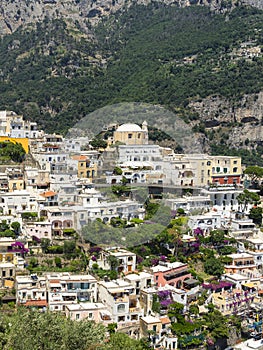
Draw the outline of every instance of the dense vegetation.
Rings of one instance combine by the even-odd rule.
[[[1,163],[7,163],[11,161],[13,162],[20,163],[24,160],[26,154],[25,151],[20,143],[15,143],[7,141],[3,142],[0,142],[0,159]]]
[[[0,348],[4,350],[34,350],[38,349],[49,350],[73,350],[77,349],[82,350],[94,349],[107,350],[115,350],[124,349],[141,350],[145,349],[143,343],[130,338],[125,334],[113,333],[106,343],[106,328],[100,324],[85,320],[79,322],[69,320],[59,313],[42,313],[38,311],[26,310],[22,308],[15,312],[1,316],[0,323]]]
[[[179,8],[166,6],[162,3],[154,3],[147,6],[133,5],[128,9],[124,9],[105,19],[95,28],[90,29],[93,33],[88,37],[81,33],[76,22],[74,28],[61,20],[45,21],[34,26],[20,29],[11,35],[3,37],[0,43],[0,59],[1,73],[0,77],[1,109],[12,109],[36,121],[47,130],[64,132],[78,120],[93,111],[106,105],[120,102],[139,101],[162,105],[188,121],[199,117],[189,112],[188,106],[189,100],[197,100],[210,95],[218,94],[227,97],[236,104],[244,93],[258,93],[262,88],[262,58],[232,61],[230,54],[234,48],[239,48],[242,42],[253,41],[259,45],[263,45],[259,30],[263,20],[262,10],[239,7],[226,15],[211,13],[208,8],[202,7]],[[103,120],[107,122],[109,116],[105,115]]]

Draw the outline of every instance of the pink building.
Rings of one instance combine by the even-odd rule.
[[[180,262],[168,263],[170,262],[158,262],[160,263],[156,266],[152,267],[152,271],[154,275],[154,281],[155,285],[159,287],[162,286],[169,285],[173,286],[180,289],[186,279],[190,279],[192,277],[190,272],[188,270],[188,265]]]
[[[33,238],[34,237],[35,237],[41,240],[41,239],[46,238],[51,240],[52,238],[52,232],[51,227],[52,229],[52,225],[50,222],[46,221],[41,221],[39,222],[28,222],[25,226],[25,230],[27,235]]]

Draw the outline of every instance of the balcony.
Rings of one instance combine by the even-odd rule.
[[[129,310],[130,313],[140,312],[141,310],[141,308],[139,307],[130,307]]]
[[[188,271],[183,271],[181,272],[172,272],[165,275],[164,274],[164,278],[168,281],[173,280],[171,279],[175,279],[188,275],[190,275],[190,272]]]
[[[127,296],[124,296],[120,297],[114,297],[114,301],[117,303],[123,302],[127,303],[125,302],[129,302],[129,298]]]

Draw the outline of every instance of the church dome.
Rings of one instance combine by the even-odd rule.
[[[130,123],[125,123],[127,124],[122,124],[122,125],[118,127],[116,131],[119,132],[141,132],[142,130],[140,126],[136,124]]]

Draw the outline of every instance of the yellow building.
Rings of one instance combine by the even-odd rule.
[[[17,169],[12,169],[9,171],[8,172],[8,186],[9,192],[11,192],[15,190],[23,190],[25,187],[24,183],[25,183],[23,174],[23,170],[20,168],[15,168]]]
[[[242,172],[241,157],[223,156],[210,156],[206,154],[193,154],[191,155],[186,155],[185,157],[195,170],[195,186],[204,186],[213,184],[220,185],[235,185],[240,184]]]
[[[90,161],[90,159],[86,156],[82,155],[78,155],[72,157],[73,160],[77,160],[78,162],[78,178],[86,178],[90,180],[91,180],[97,176],[97,164]]]
[[[139,125],[130,123],[123,124],[117,128],[113,135],[113,143],[119,142],[128,145],[141,145],[148,144],[148,126],[146,121],[144,121],[141,128]]]
[[[0,136],[0,142],[10,141],[11,142],[16,143],[20,143],[27,154],[28,154],[29,150],[29,141],[28,143],[29,139],[27,138],[16,138],[4,136]]]

